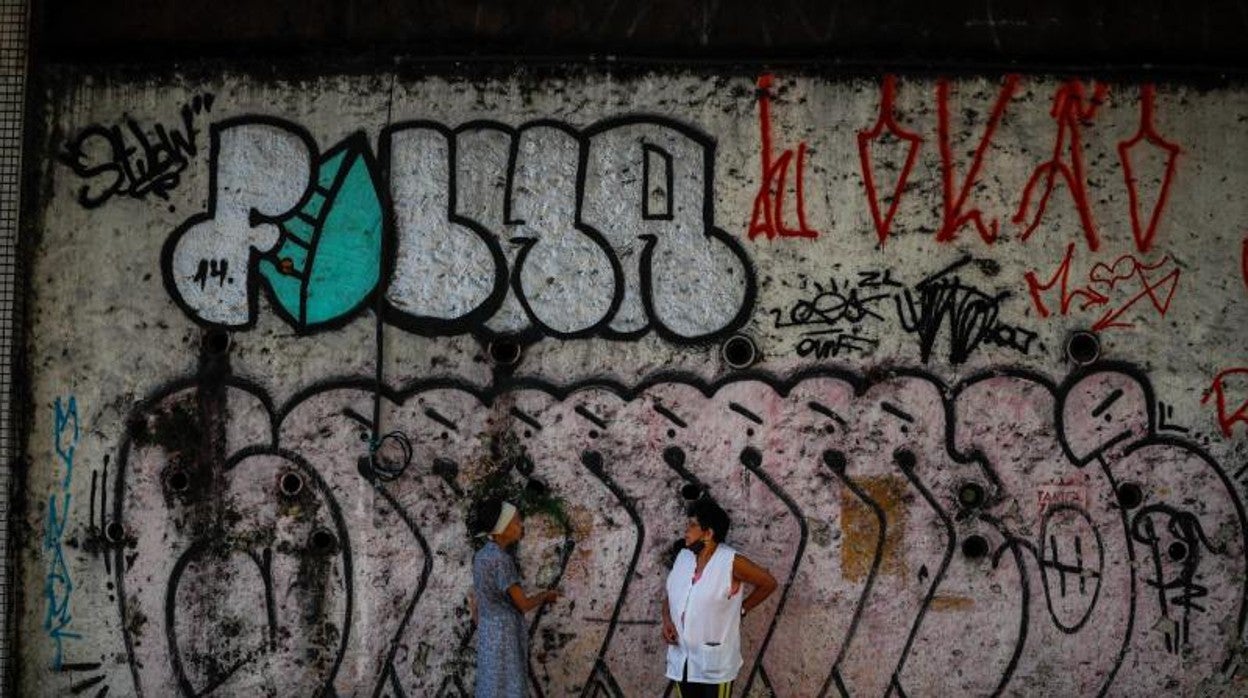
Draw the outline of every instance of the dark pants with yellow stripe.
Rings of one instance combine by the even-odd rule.
[[[681,681],[675,682],[675,690],[673,694],[675,698],[730,698],[732,694],[732,682],[717,684],[706,684]]]

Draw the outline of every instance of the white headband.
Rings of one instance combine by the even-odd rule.
[[[517,513],[517,508],[512,504],[508,502],[503,502],[501,510],[497,520],[493,528],[490,532],[491,535],[497,535],[503,532]]]

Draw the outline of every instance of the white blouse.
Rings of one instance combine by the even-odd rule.
[[[716,684],[734,681],[743,663],[740,648],[740,629],[741,611],[744,594],[740,584],[734,592],[732,574],[736,551],[727,545],[719,544],[695,584],[696,556],[686,548],[680,552],[668,577],[666,587],[670,617],[678,632],[678,644],[668,645],[666,677],[672,680]]]

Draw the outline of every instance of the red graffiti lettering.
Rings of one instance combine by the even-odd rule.
[[[1035,271],[1026,272],[1025,278],[1032,301],[1041,317],[1049,317],[1053,312],[1045,302],[1043,292],[1058,287],[1059,295],[1058,309],[1061,315],[1067,315],[1076,299],[1080,299],[1078,310],[1083,311],[1095,306],[1105,308],[1103,313],[1093,325],[1091,330],[1099,332],[1113,328],[1131,328],[1135,325],[1122,319],[1125,313],[1147,299],[1161,318],[1166,315],[1176,291],[1181,272],[1168,255],[1152,265],[1142,262],[1132,255],[1122,255],[1109,264],[1097,263],[1087,275],[1088,283],[1072,288],[1069,282],[1075,247],[1071,242],[1059,267],[1046,282],[1041,282]],[[1139,289],[1124,300],[1111,304],[1114,295],[1121,295],[1134,279]],[[1162,274],[1165,265],[1171,265],[1171,269]]]
[[[1043,178],[1044,190],[1038,201],[1034,215],[1021,236],[1023,240],[1027,240],[1040,224],[1056,184],[1057,175],[1061,175],[1072,198],[1081,222],[1089,249],[1095,252],[1099,247],[1099,240],[1088,199],[1081,130],[1094,116],[1106,97],[1108,88],[1100,83],[1095,83],[1091,97],[1086,97],[1084,84],[1072,79],[1058,88],[1050,114],[1058,124],[1052,158],[1035,169],[1024,188],[1023,195],[1013,221],[1021,224],[1026,220],[1034,188]]]
[[[861,166],[869,204],[878,238],[881,245],[886,241],[908,179],[916,160],[923,138],[916,133],[903,128],[897,123],[894,112],[895,90],[895,76],[887,75],[883,83],[879,117],[872,129],[859,132],[857,137]],[[894,139],[909,143],[905,162],[901,168],[891,194],[891,200],[886,214],[881,215],[875,175],[870,151],[873,143],[884,144]]]
[[[1217,417],[1220,429],[1225,437],[1232,437],[1231,427],[1237,422],[1248,424],[1248,399],[1241,401],[1237,409],[1232,413],[1228,414],[1226,396],[1226,378],[1235,375],[1248,375],[1248,368],[1240,367],[1225,370],[1217,374],[1202,399],[1201,404],[1206,404],[1211,396],[1216,396]]]
[[[949,80],[941,78],[937,86],[938,129],[943,191],[943,222],[935,240],[943,242],[954,240],[959,232],[968,222],[973,223],[980,237],[990,245],[998,238],[999,220],[993,219],[989,225],[984,222],[982,212],[976,208],[966,209],[968,199],[982,167],[984,156],[1001,121],[1020,79],[1018,75],[1007,75],[992,109],[988,122],[975,150],[965,178],[956,196],[953,189],[955,176],[949,125]]]
[[[1043,514],[1051,505],[1066,504],[1072,504],[1080,506],[1086,506],[1086,492],[1081,489],[1071,489],[1050,485],[1041,487],[1037,492],[1038,513]]]
[[[1164,317],[1167,313],[1177,287],[1181,269],[1175,268],[1157,281],[1150,280],[1145,272],[1169,262],[1168,256],[1155,266],[1149,267],[1141,264],[1133,258],[1129,258],[1139,273],[1141,290],[1124,302],[1116,309],[1107,310],[1092,327],[1093,331],[1102,331],[1113,327],[1122,328],[1134,328],[1133,323],[1120,321],[1119,318],[1128,310],[1145,298],[1149,300],[1159,316]],[[1164,301],[1160,295],[1164,293]]]
[[[1106,304],[1109,298],[1089,288],[1069,289],[1069,276],[1075,245],[1070,243],[1061,264],[1051,278],[1045,283],[1039,282],[1036,271],[1028,271],[1025,276],[1033,303],[1041,317],[1049,317],[1052,313],[1042,299],[1041,292],[1049,290],[1060,283],[1060,315],[1067,315],[1071,305],[1076,297],[1082,298],[1084,302],[1080,305],[1079,310],[1085,310],[1092,306]]]
[[[807,224],[804,207],[804,171],[806,143],[800,141],[796,150],[786,149],[773,160],[770,114],[770,89],[774,78],[769,74],[763,74],[756,80],[759,92],[759,118],[761,141],[761,168],[762,178],[754,202],[748,234],[749,240],[764,234],[769,240],[778,237],[818,238],[819,233]],[[795,158],[796,162],[794,182],[798,228],[786,227],[783,214],[786,178]]]
[[[1148,83],[1141,88],[1141,118],[1139,128],[1134,136],[1117,144],[1123,168],[1123,173],[1129,196],[1132,228],[1137,249],[1143,253],[1151,249],[1156,233],[1157,226],[1168,199],[1168,195],[1175,171],[1178,156],[1181,150],[1178,145],[1166,140],[1156,132],[1154,120],[1155,87]],[[1165,170],[1160,189],[1153,204],[1146,229],[1141,226],[1140,205],[1137,181],[1133,170],[1131,151],[1142,143],[1165,152]]]

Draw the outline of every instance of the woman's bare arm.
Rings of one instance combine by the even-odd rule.
[[[665,591],[662,603],[662,637],[667,644],[674,645],[678,643],[678,632],[674,624],[671,620],[669,607]]]
[[[743,600],[742,609],[744,614],[762,603],[777,588],[777,582],[768,570],[756,564],[744,556],[739,554],[734,557],[733,568],[733,578],[751,585],[753,588],[750,594]]]
[[[534,596],[527,596],[519,584],[512,584],[507,590],[511,601],[514,606],[523,613],[527,613],[532,610],[545,603],[549,603],[555,601],[558,597],[558,592],[551,590],[539,590]]]

